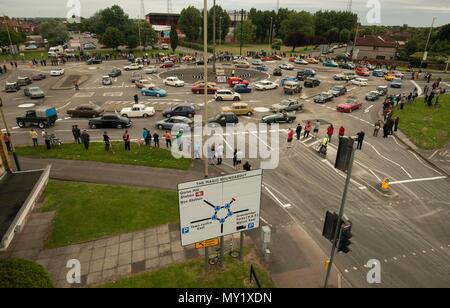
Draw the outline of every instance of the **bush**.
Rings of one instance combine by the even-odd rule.
[[[0,288],[53,288],[53,286],[49,275],[45,269],[40,265],[31,261],[19,259],[8,259],[4,260],[0,260]]]
[[[203,51],[203,44],[196,43],[192,42],[180,41],[178,45],[184,47],[189,48],[200,51]],[[207,51],[210,53],[213,53],[213,48],[211,47],[207,47]]]

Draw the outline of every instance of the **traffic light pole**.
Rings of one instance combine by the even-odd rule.
[[[354,157],[355,152],[355,148],[353,146],[351,153],[351,155],[347,172],[347,175],[344,190],[338,217],[338,222],[334,233],[334,237],[332,243],[332,248],[328,265],[325,279],[324,288],[327,288],[327,286],[332,267],[337,247],[338,247],[337,242],[338,238],[340,238],[342,218],[344,214],[345,205],[347,197],[348,188],[350,184]]]

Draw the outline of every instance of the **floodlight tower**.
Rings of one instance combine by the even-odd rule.
[[[352,0],[348,0],[347,7],[347,11],[350,12],[352,11]]]
[[[167,0],[167,13],[172,13],[172,0]]]

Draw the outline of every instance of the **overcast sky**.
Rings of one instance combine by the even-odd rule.
[[[430,26],[433,17],[437,17],[436,26],[450,23],[450,0],[353,0],[353,11],[358,13],[359,18],[363,24],[368,24],[367,14],[370,10],[367,5],[374,2],[380,3],[380,13],[381,23],[387,25],[400,25],[407,24],[413,26]],[[0,14],[15,17],[66,17],[69,10],[66,4],[75,2],[79,0],[0,0]],[[80,0],[82,17],[88,17],[100,9],[116,4],[120,5],[131,17],[138,17],[140,13],[140,0]],[[279,0],[280,7],[286,7],[290,9],[305,10],[313,12],[321,9],[338,10],[345,10],[348,0]],[[276,9],[277,0],[217,0],[217,3],[228,10],[256,8],[264,10]],[[144,0],[145,12],[167,12],[167,0]],[[177,12],[189,5],[193,5],[199,8],[203,6],[203,0],[172,0],[172,11]],[[209,6],[214,1],[208,0]]]

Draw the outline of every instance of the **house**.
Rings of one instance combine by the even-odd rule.
[[[27,20],[21,19],[9,19],[2,17],[0,17],[0,27],[8,27],[8,28],[17,32],[21,32],[27,34],[32,34],[34,31],[36,27],[35,23],[32,22]]]
[[[170,34],[171,26],[175,26],[177,30],[178,35],[181,40],[186,36],[180,31],[178,23],[181,14],[167,13],[150,13],[146,15],[146,20],[158,34],[159,38],[159,43],[163,43],[170,44]]]
[[[388,37],[384,36],[370,35],[362,37],[358,37],[356,40],[356,50],[360,50],[357,54],[357,59],[361,60],[365,59],[380,60],[395,60],[399,44],[398,42]]]

